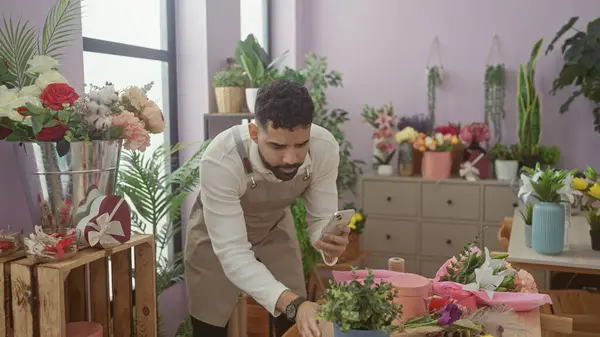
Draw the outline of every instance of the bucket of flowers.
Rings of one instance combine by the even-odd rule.
[[[507,261],[508,254],[501,253],[493,255],[486,246],[483,250],[475,244],[479,241],[480,233],[474,241],[466,245],[462,251],[448,260],[441,267],[435,276],[433,288],[435,294],[444,297],[452,296],[465,306],[473,310],[482,305],[491,306],[504,304],[516,311],[529,311],[551,302],[549,295],[539,293],[534,279],[530,273],[523,269],[518,270],[514,268]]]

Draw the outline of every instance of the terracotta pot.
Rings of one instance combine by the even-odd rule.
[[[452,162],[452,156],[451,152],[426,152],[423,154],[422,167],[422,174],[423,178],[428,179],[435,179],[437,180],[450,178],[451,174]]]

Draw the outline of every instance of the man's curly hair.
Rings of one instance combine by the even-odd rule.
[[[312,124],[314,113],[314,104],[310,95],[306,87],[294,81],[283,79],[273,81],[262,86],[258,91],[255,106],[255,111],[256,119],[261,126],[266,127],[270,121],[273,129],[284,128],[291,130],[299,126],[308,127]]]

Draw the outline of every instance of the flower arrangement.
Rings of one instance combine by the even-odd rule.
[[[398,144],[406,143],[406,142],[410,143],[414,143],[419,135],[419,134],[413,127],[407,126],[408,127],[404,127],[401,131],[396,132],[395,137],[395,139]]]
[[[484,123],[476,122],[478,123],[472,123],[464,126],[460,131],[460,139],[468,146],[474,143],[478,144],[490,139],[489,127]]]
[[[598,181],[598,174],[596,170],[588,166],[587,171],[583,173],[583,177],[577,177],[573,178],[571,183],[571,187],[582,194],[582,204],[591,210],[595,210],[600,217],[600,181]]]
[[[372,136],[373,139],[388,138],[393,136],[392,131],[394,128],[397,120],[397,116],[395,116],[393,107],[390,103],[390,105],[385,105],[378,109],[367,105],[363,108],[363,112],[361,114],[365,122],[369,123],[375,130]]]
[[[521,174],[522,185],[519,190],[518,197],[525,202],[528,202],[531,197],[535,198],[541,202],[550,203],[561,203],[563,202],[574,203],[576,195],[581,195],[581,192],[576,190],[572,187],[573,174],[575,170],[568,172],[561,170],[556,170],[548,168],[541,171],[539,162],[534,169],[524,167],[525,172]]]
[[[53,231],[45,230],[40,226],[35,226],[34,232],[24,239],[24,242],[27,249],[26,254],[31,259],[45,262],[62,260],[73,256],[78,252],[78,229],[70,229],[63,233]]]
[[[343,332],[348,332],[352,330],[391,332],[392,322],[403,314],[401,305],[393,301],[399,291],[389,283],[384,281],[376,283],[372,270],[369,269],[364,281],[359,281],[355,270],[351,271],[354,279],[348,282],[338,282],[330,281],[330,286],[324,291],[322,298],[326,301],[320,307],[317,315],[317,319],[332,322],[336,328]]]
[[[4,233],[4,230],[0,230],[0,257],[8,255],[13,253],[21,249],[23,245],[22,240],[22,232],[8,233],[9,234]]]
[[[420,133],[413,144],[414,148],[421,152],[448,152],[452,151],[453,147],[459,143],[459,140],[457,136],[449,134],[436,133],[434,136],[426,136],[424,133]]]
[[[147,94],[153,86],[153,82],[141,87],[130,86],[119,93],[110,82],[102,86],[91,86],[91,90],[83,95],[77,103],[78,111],[84,118],[86,129],[90,139],[124,139],[124,145],[125,149],[144,151],[150,144],[150,134],[162,133],[165,128],[165,121],[161,110],[156,103],[148,98]]]
[[[448,123],[447,125],[443,125],[441,126],[435,127],[434,132],[437,133],[442,133],[440,134],[445,135],[460,136],[461,126],[459,123]]]
[[[378,165],[389,165],[392,158],[396,151],[394,148],[393,143],[386,138],[378,138],[376,145],[377,153],[373,156]]]
[[[433,131],[433,122],[432,118],[427,116],[423,114],[417,114],[417,115],[401,117],[397,125],[397,130],[403,130],[408,127],[412,128],[419,133],[422,133],[428,135]]]

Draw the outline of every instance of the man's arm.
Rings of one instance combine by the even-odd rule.
[[[326,151],[326,155],[319,155],[320,158],[313,164],[318,165],[315,169],[313,180],[305,192],[305,203],[308,232],[310,239],[313,244],[318,240],[322,230],[328,223],[333,214],[338,210],[338,194],[336,181],[338,176],[339,156],[339,145],[336,143],[331,143]],[[324,262],[329,265],[335,265],[337,258],[329,259],[321,252]]]
[[[231,158],[225,157],[221,161],[211,158],[203,158],[200,163],[200,197],[202,201],[204,218],[214,251],[220,262],[226,275],[233,284],[252,297],[272,314],[276,316],[296,297],[285,285],[275,279],[265,265],[257,261],[248,240],[246,226],[240,201],[240,190],[245,182],[241,173],[236,173],[233,168],[237,166]]]

